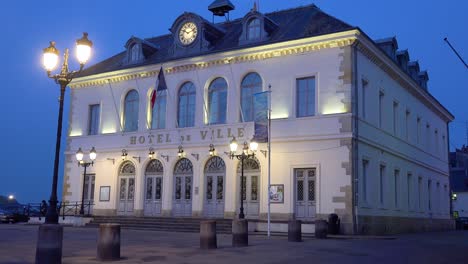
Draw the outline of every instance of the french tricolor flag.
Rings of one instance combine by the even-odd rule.
[[[161,68],[159,72],[155,87],[157,88],[153,90],[151,97],[151,109],[153,109],[157,98],[157,94],[162,91],[167,90],[167,87],[164,75],[164,71],[162,67]]]

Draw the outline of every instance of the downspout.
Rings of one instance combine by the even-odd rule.
[[[351,55],[352,63],[352,74],[353,82],[352,91],[353,97],[351,98],[352,104],[352,145],[351,155],[352,159],[352,174],[351,178],[352,182],[352,201],[353,211],[352,215],[353,223],[353,234],[358,234],[358,197],[356,185],[359,184],[358,179],[358,162],[359,158],[358,151],[358,129],[359,125],[358,104],[359,104],[358,97],[358,62],[357,49],[358,39],[351,45],[352,51]]]

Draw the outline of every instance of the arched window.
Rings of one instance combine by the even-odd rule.
[[[208,91],[208,124],[222,124],[226,123],[227,101],[227,85],[226,81],[222,78],[215,78],[210,85]]]
[[[138,129],[138,123],[139,101],[139,96],[137,91],[133,90],[132,90],[127,93],[127,94],[125,98],[124,107],[124,131],[126,132],[137,131]]]
[[[250,20],[247,25],[247,40],[253,40],[260,39],[261,25],[260,21],[258,18],[254,18]]]
[[[152,110],[152,117],[151,128],[154,129],[163,129],[165,128],[166,118],[166,110],[167,94],[167,90],[162,90],[164,91],[157,91],[156,100],[154,104],[154,106]]]
[[[249,73],[243,78],[241,85],[241,121],[246,122],[250,122],[254,120],[254,99],[253,95],[262,91],[262,81],[260,77],[257,73]]]
[[[193,127],[195,124],[195,115],[196,93],[195,87],[192,82],[187,82],[182,85],[179,91],[178,98],[178,127]]]

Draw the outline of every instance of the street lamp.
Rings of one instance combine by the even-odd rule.
[[[56,144],[51,195],[50,194],[49,204],[45,218],[45,225],[40,225],[36,250],[36,263],[61,263],[62,251],[63,229],[58,223],[59,216],[57,210],[57,193],[58,175],[60,152],[62,125],[63,114],[64,96],[66,87],[78,73],[82,71],[90,57],[91,53],[92,42],[87,38],[88,34],[84,32],[82,37],[76,41],[76,54],[80,67],[78,71],[69,71],[68,62],[69,50],[65,49],[63,61],[61,69],[58,74],[51,74],[59,62],[59,56],[60,52],[55,48],[55,42],[51,41],[49,46],[43,50],[43,65],[47,73],[48,77],[54,79],[56,83],[60,85],[59,110],[56,137]]]
[[[80,64],[80,69],[77,71],[69,71],[68,64],[69,50],[65,48],[64,59],[60,73],[56,74],[51,74],[58,64],[59,60],[59,52],[55,46],[55,42],[51,41],[49,46],[43,50],[43,65],[49,77],[55,80],[60,86],[59,109],[58,123],[57,128],[56,145],[54,167],[52,186],[52,189],[47,212],[45,219],[45,224],[58,224],[57,199],[57,191],[58,173],[60,153],[60,149],[62,125],[63,111],[64,95],[66,87],[72,80],[78,72],[82,71],[91,54],[92,42],[87,38],[88,34],[83,32],[83,37],[76,41],[76,53],[78,61]]]
[[[79,148],[76,154],[76,158],[78,162],[78,166],[82,166],[84,168],[83,181],[82,195],[80,211],[80,215],[84,216],[84,203],[85,185],[86,173],[87,167],[92,166],[93,166],[95,160],[97,156],[96,150],[93,146],[89,154],[90,162],[87,162],[83,161],[84,154],[81,148]]]
[[[244,142],[242,151],[240,154],[236,154],[236,153],[238,146],[237,140],[236,140],[234,136],[230,143],[230,150],[229,157],[232,159],[236,158],[241,161],[241,172],[240,195],[240,206],[239,219],[243,219],[245,218],[243,205],[244,195],[244,160],[247,159],[255,157],[255,151],[256,153],[258,146],[258,144],[253,138],[250,144],[250,146],[245,142]]]

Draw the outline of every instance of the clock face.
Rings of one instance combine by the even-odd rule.
[[[193,43],[197,36],[198,32],[198,30],[196,24],[192,22],[188,22],[184,24],[183,24],[180,30],[179,35],[179,39],[182,44],[187,45]]]

